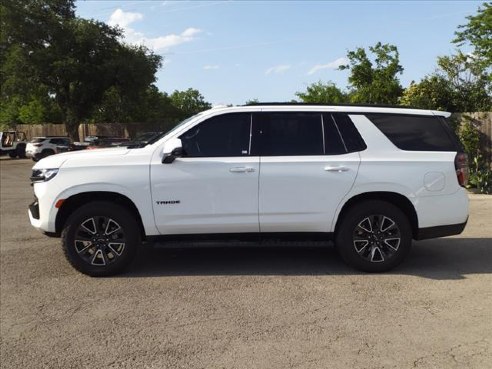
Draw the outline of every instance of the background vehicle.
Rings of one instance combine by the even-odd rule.
[[[134,147],[143,146],[147,145],[150,142],[163,135],[164,132],[146,132],[140,134],[136,136],[136,138],[128,142],[124,142],[118,146],[130,146]]]
[[[108,148],[113,147],[122,146],[131,141],[127,138],[115,137],[103,136],[105,137],[99,137],[95,139],[92,139],[87,147],[88,151],[89,150],[104,148]]]
[[[36,137],[31,140],[26,146],[26,156],[32,158],[33,161],[37,161],[48,156],[63,152],[69,151],[71,143],[71,139],[67,137],[61,136],[47,136],[45,137]]]
[[[468,172],[467,159],[456,137],[444,121],[448,113],[421,110],[357,106],[251,105],[243,107],[217,108],[201,113],[183,122],[157,141],[144,146],[115,148],[63,154],[44,159],[33,167],[32,178],[36,201],[29,207],[32,226],[61,238],[67,260],[79,271],[94,276],[114,274],[124,269],[131,261],[141,240],[198,239],[280,239],[285,238],[334,240],[341,257],[350,266],[368,272],[386,271],[399,265],[410,250],[412,240],[459,234],[465,227],[468,217],[468,198],[465,188]]]
[[[11,131],[6,131],[0,132],[0,155],[7,154],[12,158],[18,157],[21,158],[25,158],[25,151],[27,142],[25,132]]]

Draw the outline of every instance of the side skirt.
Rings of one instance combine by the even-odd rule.
[[[310,246],[322,246],[333,240],[333,233],[228,233],[224,234],[196,234],[174,235],[146,236],[146,244],[159,247],[181,247],[188,246],[195,247],[202,246],[211,247],[215,246],[219,247],[230,246],[301,246],[305,245]]]

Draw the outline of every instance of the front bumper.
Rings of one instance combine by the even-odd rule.
[[[39,203],[37,199],[29,205],[29,213],[32,217],[34,219],[38,220],[40,219],[39,208]]]
[[[36,157],[40,155],[40,152],[36,151],[26,150],[25,155],[27,156],[25,157],[31,158]]]
[[[34,200],[28,207],[28,214],[31,225],[35,228],[44,233],[47,232],[55,233],[55,222],[57,210],[54,205],[56,199],[51,192],[48,192],[48,182],[42,182],[40,183],[34,183],[33,187],[34,191]]]

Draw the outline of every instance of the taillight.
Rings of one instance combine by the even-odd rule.
[[[455,158],[455,166],[458,182],[460,186],[464,187],[468,184],[469,174],[468,158],[467,154],[463,153],[457,153],[456,157]]]

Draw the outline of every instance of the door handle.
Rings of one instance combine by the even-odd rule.
[[[234,167],[229,169],[229,171],[233,173],[238,173],[255,172],[255,168],[249,167]]]
[[[344,166],[327,166],[323,169],[326,171],[331,172],[338,172],[338,173],[350,171],[348,170],[350,169]]]

